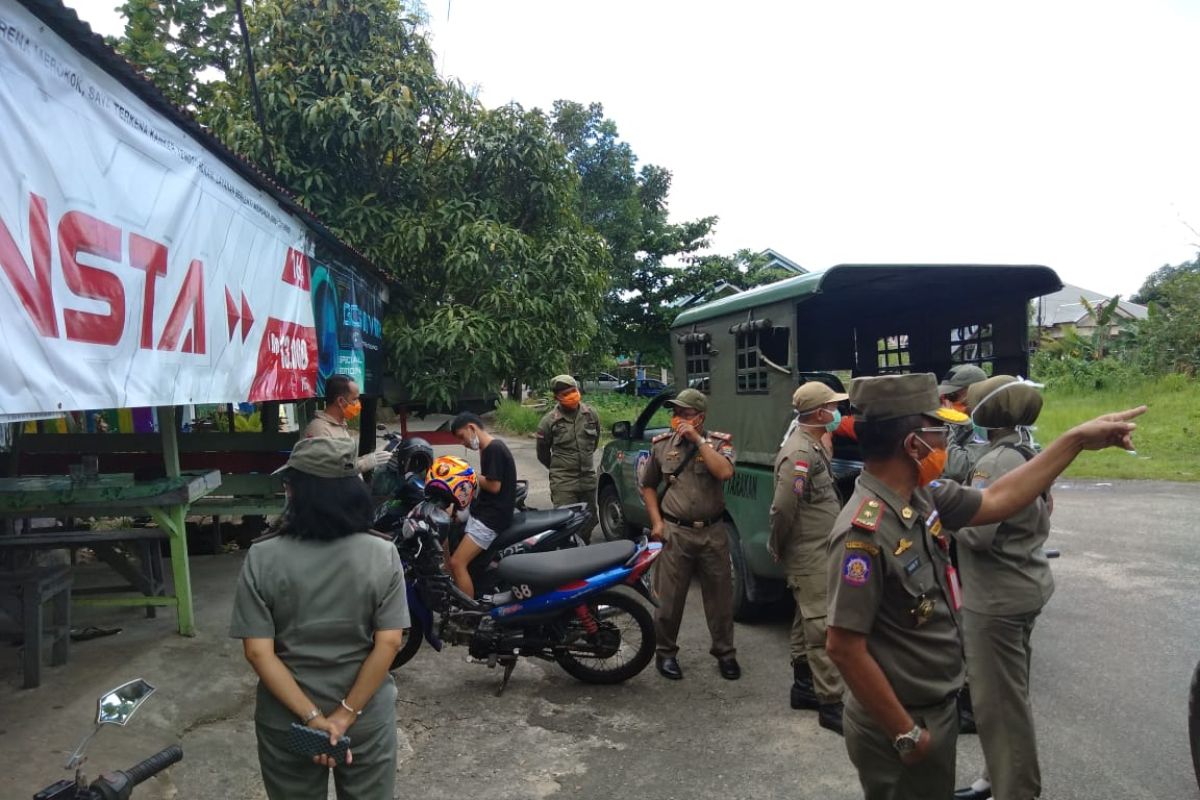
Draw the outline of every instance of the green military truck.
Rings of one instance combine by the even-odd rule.
[[[792,418],[791,395],[800,383],[819,379],[840,392],[850,376],[930,371],[940,376],[957,363],[975,363],[993,374],[1029,374],[1029,300],[1061,289],[1059,277],[1048,267],[1028,265],[845,265],[793,277],[688,309],[675,320],[671,335],[676,386],[653,399],[636,420],[616,423],[602,457],[597,491],[601,526],[608,539],[639,533],[649,522],[638,486],[639,467],[649,456],[649,439],[668,428],[663,403],[684,386],[699,388],[710,396],[706,427],[732,434],[737,452],[737,473],[725,486],[737,618],[747,618],[758,607],[784,595],[783,574],[767,553],[769,507],[773,496],[773,461]],[[855,443],[836,437],[832,463],[845,498],[862,464]]]

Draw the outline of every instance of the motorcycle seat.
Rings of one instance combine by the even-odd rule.
[[[512,524],[498,535],[492,547],[505,547],[540,532],[550,529],[559,527],[571,519],[573,513],[572,509],[551,509],[549,510],[533,510],[519,511],[514,513]]]
[[[498,575],[501,580],[514,584],[524,584],[540,587],[552,587],[590,576],[627,561],[636,551],[636,543],[627,540],[613,542],[560,551],[514,555],[501,561],[498,566]]]

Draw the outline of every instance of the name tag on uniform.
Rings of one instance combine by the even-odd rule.
[[[949,592],[950,600],[953,609],[956,611],[960,610],[962,606],[962,598],[960,585],[956,570],[952,564],[946,564],[946,581]]]

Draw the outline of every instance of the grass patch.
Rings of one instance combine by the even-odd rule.
[[[611,439],[611,428],[614,423],[620,421],[634,422],[649,403],[650,399],[613,393],[597,393],[585,394],[584,401],[598,413],[601,425],[601,446]],[[547,398],[542,406],[523,405],[510,399],[502,400],[496,410],[494,423],[497,429],[511,435],[528,435],[534,433],[542,417],[552,406],[553,401]],[[651,427],[667,427],[669,423],[669,412],[660,408],[651,421]]]
[[[1136,421],[1139,426],[1133,437],[1137,456],[1117,450],[1082,453],[1065,474],[1069,478],[1147,479],[1177,481],[1200,481],[1200,383],[1180,375],[1172,375],[1134,387],[1096,390],[1088,392],[1050,388],[1045,393],[1045,405],[1038,421],[1037,439],[1045,445],[1072,426],[1102,414],[1145,404],[1150,410]]]

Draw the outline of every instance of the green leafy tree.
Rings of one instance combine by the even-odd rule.
[[[630,355],[641,353],[645,361],[665,361],[669,355],[668,329],[674,314],[670,304],[680,291],[672,285],[685,258],[704,248],[717,220],[711,216],[676,224],[669,221],[669,196],[672,177],[669,170],[651,163],[640,167],[631,146],[620,139],[616,123],[605,117],[602,105],[560,100],[553,106],[553,129],[580,176],[580,190],[576,208],[584,224],[604,238],[611,260],[611,282],[605,298],[602,333],[590,349],[593,355],[615,352]]]
[[[1176,265],[1164,265],[1148,276],[1137,293],[1131,298],[1133,302],[1145,305],[1153,303],[1162,303],[1164,299],[1164,289],[1177,275],[1192,273],[1200,273],[1200,254],[1194,260]]]
[[[1200,270],[1177,270],[1160,282],[1155,291],[1156,300],[1150,301],[1148,318],[1139,325],[1138,337],[1140,357],[1144,371],[1163,373],[1176,372],[1194,376],[1200,371],[1200,300]]]
[[[266,125],[266,134],[254,121],[249,86],[241,61],[232,61],[222,77],[204,88],[209,102],[197,112],[232,148],[263,163],[267,145],[279,180],[334,231],[396,277],[384,333],[392,373],[413,399],[448,406],[467,387],[495,387],[501,380],[533,382],[564,367],[570,354],[586,348],[597,332],[610,258],[602,240],[579,220],[579,176],[543,113],[515,106],[483,109],[460,84],[440,78],[418,14],[395,0],[261,0],[247,10]],[[151,71],[162,68],[163,54],[144,49]],[[152,5],[152,0],[129,0],[129,5]]]

